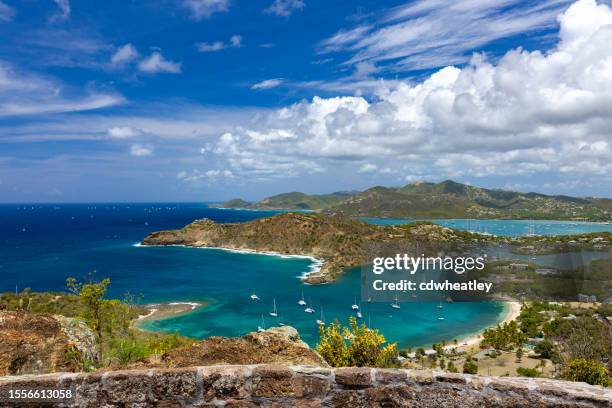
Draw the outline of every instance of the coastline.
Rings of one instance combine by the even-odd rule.
[[[310,270],[303,273],[298,277],[306,284],[309,283],[304,281],[311,275],[319,273],[324,264],[325,261],[309,255],[291,254],[287,254],[271,251],[261,251],[246,249],[240,249],[224,247],[203,246],[175,244],[165,245],[155,245],[143,244],[141,241],[133,245],[135,247],[178,247],[200,249],[206,249],[221,250],[234,253],[258,255],[273,256],[288,259],[294,258],[297,259],[308,259],[312,262],[309,266]]]
[[[479,345],[482,339],[482,334],[486,329],[505,324],[515,320],[521,313],[522,304],[517,301],[502,301],[504,305],[504,317],[497,323],[469,336],[457,339],[457,345],[451,344],[444,347],[448,350],[454,348],[455,348],[469,352],[479,348]]]
[[[149,321],[157,321],[186,314],[207,305],[201,302],[196,302],[178,301],[176,302],[168,302],[148,304],[143,306],[149,313],[139,316],[131,322],[131,327],[143,331],[151,332],[152,331],[139,326],[143,323]]]

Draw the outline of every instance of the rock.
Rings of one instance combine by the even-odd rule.
[[[268,365],[235,365],[169,369],[152,369],[83,374],[58,374],[16,377],[0,377],[0,396],[5,395],[9,389],[38,387],[47,388],[73,386],[76,396],[60,405],[67,407],[211,407],[215,406],[238,407],[379,407],[411,407],[432,408],[445,407],[480,408],[487,407],[510,408],[524,407],[607,408],[612,405],[612,391],[598,386],[547,379],[481,377],[463,374],[446,377],[438,372],[365,368],[352,368],[332,369],[315,367]],[[32,407],[30,402],[17,402],[10,407]]]
[[[211,337],[192,345],[172,350],[162,356],[162,366],[171,367],[183,367],[205,365],[236,364],[258,364],[262,363],[292,365],[307,365],[327,367],[326,363],[318,353],[310,348],[306,343],[301,340],[296,329],[288,326],[270,328],[264,332],[252,332],[239,338]]]
[[[59,371],[79,371],[80,367],[79,362],[85,359],[93,361],[99,359],[99,351],[96,345],[94,333],[83,323],[74,319],[56,315],[34,314],[23,312],[0,312],[0,375],[38,374]]]

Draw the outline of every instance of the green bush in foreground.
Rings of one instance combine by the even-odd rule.
[[[524,377],[538,377],[539,375],[539,371],[535,368],[531,368],[519,367],[516,369],[517,375]]]
[[[386,339],[378,330],[370,329],[364,324],[359,325],[355,317],[349,317],[349,327],[342,327],[338,320],[324,327],[320,327],[320,341],[315,348],[329,364],[334,367],[356,366],[361,367],[395,367],[399,366],[396,343],[386,344]]]
[[[604,364],[597,361],[579,358],[569,361],[563,373],[563,378],[573,381],[579,381],[588,383],[592,385],[598,385],[607,386],[611,383],[608,371]]]
[[[463,368],[463,373],[472,374],[477,374],[478,372],[478,368],[477,364],[473,361],[472,360],[468,360],[464,363]]]

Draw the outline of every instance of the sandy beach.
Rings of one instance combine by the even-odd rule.
[[[468,351],[473,350],[478,348],[481,340],[482,340],[482,332],[473,335],[465,338],[457,339],[457,345],[451,344],[446,346],[445,349],[450,349],[455,347],[460,350]],[[497,324],[501,324],[508,323],[516,319],[520,315],[521,309],[521,303],[516,301],[505,301],[506,312],[504,318]]]
[[[141,315],[132,322],[132,327],[139,328],[138,324],[145,321],[157,320],[190,312],[205,305],[203,303],[195,302],[171,302],[169,303],[150,304],[144,306],[148,313],[143,315]]]

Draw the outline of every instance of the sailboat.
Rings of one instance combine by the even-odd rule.
[[[322,326],[324,326],[325,325],[324,318],[323,308],[321,306],[321,314],[320,319],[317,319],[316,321],[317,325]]]
[[[315,311],[315,309],[309,306],[304,309],[304,312],[309,313],[314,313]],[[312,304],[312,300],[310,298],[310,304]]]
[[[355,298],[354,302],[351,307],[353,311],[359,310],[359,305],[357,304],[356,297]]]
[[[273,317],[278,317],[278,314],[275,299],[274,297],[273,302],[273,311],[272,311],[268,314]]]
[[[265,327],[265,323],[263,313],[261,316],[261,324],[262,325],[258,326],[258,332],[262,332],[266,331]]]
[[[443,306],[441,301],[437,307],[439,309],[443,309]]]
[[[391,307],[395,309],[400,309],[400,304],[398,302],[398,298],[396,294],[394,303],[391,304]]]
[[[363,317],[362,312],[358,309],[356,312],[356,316],[359,320],[360,319]]]
[[[250,297],[250,299],[254,301],[258,301],[259,299],[258,295],[257,295],[254,291]]]
[[[304,294],[302,289],[302,294],[301,298],[298,302],[298,305],[302,306],[306,306],[307,304],[307,303],[304,298]]]

